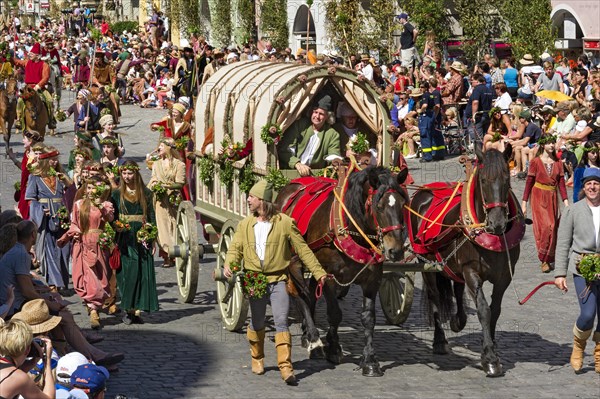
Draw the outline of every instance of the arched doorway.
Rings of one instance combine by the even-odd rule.
[[[580,52],[583,47],[583,37],[585,37],[579,18],[575,15],[573,11],[565,8],[555,9],[551,16],[553,24],[557,29],[556,49],[561,50],[567,54],[571,52]]]
[[[292,32],[296,38],[299,48],[307,49],[307,37],[308,39],[308,47],[316,52],[316,32],[313,15],[308,7],[303,4],[298,9],[295,16]]]

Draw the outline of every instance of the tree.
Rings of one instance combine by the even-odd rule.
[[[280,50],[289,46],[289,34],[287,18],[287,0],[264,0],[261,7],[261,25],[260,25],[262,34],[270,40],[274,48]]]
[[[255,10],[255,0],[238,0],[238,24],[235,35],[237,43],[242,44],[247,43],[250,38],[256,39]]]
[[[524,54],[530,54],[536,57],[543,53],[544,51],[553,49],[557,34],[550,17],[552,8],[550,0],[530,0],[526,1],[518,0],[500,0],[500,4],[499,9],[502,16],[507,23],[508,29],[506,36],[512,47],[513,53],[516,59],[520,59]]]
[[[417,46],[422,49],[425,41],[425,32],[432,31],[435,35],[437,41],[444,42],[449,38],[451,30],[449,16],[447,12],[444,0],[404,0],[399,3],[401,7],[409,16],[411,23],[417,27],[420,33],[417,39]]]
[[[328,36],[334,46],[338,48],[341,54],[347,59],[350,54],[356,54],[362,50],[364,43],[361,42],[362,19],[360,17],[360,2],[353,0],[330,0],[325,3],[325,15],[327,22],[327,30]]]
[[[397,29],[394,19],[397,4],[396,0],[371,0],[369,8],[367,12],[367,17],[374,23],[370,26],[371,31],[366,34],[370,39],[368,42],[368,49],[378,50],[380,56],[380,60],[391,60],[393,54],[396,50],[393,38],[393,32]]]
[[[200,1],[196,0],[179,0],[182,26],[181,27],[183,31],[187,33],[188,39],[194,33],[200,34],[204,34],[205,29],[202,25],[200,17]]]
[[[232,24],[231,21],[231,7],[230,0],[214,0],[214,8],[211,9],[212,18],[211,23],[212,32],[211,42],[218,46],[228,46],[231,41]]]
[[[472,62],[477,62],[488,49],[491,38],[491,31],[488,27],[492,24],[492,0],[454,0],[454,6],[456,11],[457,19],[463,30],[463,39],[462,48],[467,59]]]

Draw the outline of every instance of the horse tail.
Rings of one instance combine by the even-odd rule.
[[[424,296],[424,305],[426,306],[429,325],[434,326],[434,313],[436,310],[439,314],[440,321],[443,323],[448,321],[455,311],[454,293],[451,280],[440,273],[429,274],[424,278],[423,283],[424,292],[427,292]],[[432,281],[436,285],[433,287],[428,286]],[[433,301],[437,302],[437,307],[435,310]]]

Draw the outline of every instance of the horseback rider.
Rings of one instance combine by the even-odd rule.
[[[19,66],[24,67],[25,71],[25,75],[24,80],[26,85],[30,86],[40,94],[40,97],[47,107],[48,113],[48,129],[56,129],[56,122],[53,111],[53,102],[52,97],[46,89],[46,86],[50,78],[51,72],[48,64],[41,60],[41,47],[39,42],[34,44],[28,55],[28,60],[20,60],[13,56],[13,64]],[[23,99],[19,98],[17,105],[17,116],[16,127],[20,129],[22,125],[22,120],[25,104]]]
[[[105,98],[108,98],[114,106],[115,110],[119,111],[118,99],[117,99],[115,90],[117,81],[117,76],[114,68],[110,61],[112,57],[111,52],[104,52],[98,49],[96,53],[94,70],[94,74],[92,78],[92,84],[98,86],[104,93]],[[118,114],[117,116],[112,119],[118,119]],[[115,125],[118,121],[114,120]]]

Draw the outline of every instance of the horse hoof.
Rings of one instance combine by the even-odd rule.
[[[368,377],[380,377],[384,374],[381,369],[379,365],[380,364],[371,364],[367,365],[362,366],[362,375]]]
[[[324,345],[320,339],[319,337],[316,341],[312,342],[307,342],[307,346],[306,347],[309,353],[316,349],[325,347],[324,346]]]
[[[493,378],[500,377],[504,375],[503,367],[499,364],[489,364],[484,366],[484,368],[486,372],[487,377]]]
[[[342,357],[342,351],[340,346],[338,346],[334,348],[328,346],[325,350],[326,356],[326,360],[336,365],[341,364]]]
[[[439,355],[445,355],[450,353],[450,350],[447,342],[443,342],[441,343],[434,343],[433,348],[433,353]]]
[[[460,317],[456,315],[452,315],[450,321],[450,327],[453,332],[457,333],[463,330],[466,324],[466,317],[464,318],[460,318]]]

